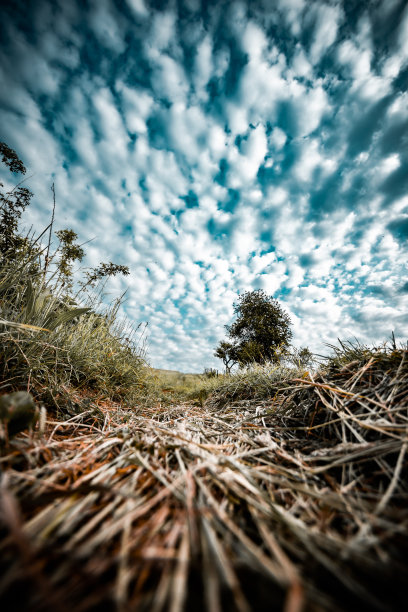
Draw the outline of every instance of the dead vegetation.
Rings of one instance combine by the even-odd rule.
[[[62,422],[48,416],[32,433],[22,433],[2,448],[0,599],[4,609],[89,611],[94,610],[198,611],[301,610],[396,610],[407,585],[408,490],[407,485],[408,369],[407,350],[393,347],[370,350],[345,346],[317,373],[287,377],[256,402],[247,394],[222,401],[225,385],[202,406],[183,405],[148,408],[126,408],[89,397],[85,411]]]

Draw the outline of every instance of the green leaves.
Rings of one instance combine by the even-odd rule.
[[[221,342],[216,350],[215,355],[223,360],[228,372],[231,366],[236,363],[243,365],[251,363],[264,363],[269,361],[278,363],[289,345],[292,334],[290,327],[291,322],[289,316],[281,307],[277,301],[260,290],[249,292],[244,292],[234,304],[234,311],[238,318],[230,326],[226,326],[231,342]]]
[[[76,308],[74,309],[67,310],[56,315],[54,313],[44,322],[47,328],[52,331],[56,329],[60,325],[65,324],[82,315],[90,311],[90,308]]]
[[[9,168],[11,172],[20,173],[25,174],[26,169],[22,161],[18,157],[15,151],[9,147],[6,143],[0,141],[0,153],[2,160],[2,162],[6,164]]]
[[[36,331],[49,331],[51,330],[45,328],[33,325],[16,322],[7,321],[3,319],[0,319],[0,324],[21,330]]]
[[[34,287],[30,278],[27,282],[24,296],[25,302],[22,307],[22,317],[24,320],[25,327],[37,328],[38,330],[43,329],[49,331],[53,331],[59,326],[67,323],[87,312],[89,312],[90,308],[76,308],[66,309],[59,299],[51,294],[52,293],[41,285]],[[39,327],[30,324],[34,321],[40,325]],[[22,326],[22,322],[15,324]]]
[[[122,274],[126,276],[130,273],[128,266],[126,266],[110,262],[108,263],[101,263],[99,266],[92,269],[86,273],[87,280],[86,285],[94,286],[96,282],[104,278],[115,276],[119,274]]]
[[[81,262],[85,254],[83,249],[75,242],[79,236],[71,229],[64,229],[56,232],[57,236],[60,241],[60,258],[58,264],[59,271],[65,283],[67,283],[69,287],[72,282],[72,264],[76,261]]]

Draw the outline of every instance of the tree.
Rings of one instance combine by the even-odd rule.
[[[22,213],[29,204],[33,194],[26,187],[21,187],[21,183],[7,193],[0,191],[0,255],[4,255],[19,251],[26,243],[26,239],[18,235],[18,223]],[[4,142],[0,142],[0,149],[1,161],[7,165],[11,172],[25,174],[26,168],[13,149],[7,146]],[[4,187],[1,182],[0,187]]]
[[[289,315],[284,311],[276,300],[261,290],[242,293],[234,305],[234,312],[237,316],[236,320],[230,325],[225,327],[231,342],[222,341],[218,346],[214,354],[223,360],[228,373],[235,362],[244,365],[251,363],[265,363],[266,361],[279,362],[280,356],[286,352],[289,346],[292,335],[290,328],[291,321]]]
[[[292,362],[296,365],[300,367],[312,367],[314,362],[314,354],[310,351],[308,347],[301,347],[297,349],[296,348],[291,351],[290,357]]]
[[[229,374],[232,368],[238,361],[238,357],[235,351],[235,347],[232,343],[225,341],[221,341],[214,353],[214,357],[215,356],[223,361],[225,368],[227,374]]]

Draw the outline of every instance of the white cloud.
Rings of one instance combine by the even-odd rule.
[[[275,116],[278,102],[287,97],[287,87],[286,82],[282,77],[282,73],[285,67],[280,57],[276,63],[271,64],[257,55],[253,55],[250,61],[243,69],[239,85],[238,102],[227,106],[227,111],[230,122],[229,126],[233,133],[243,133],[250,122],[256,124],[267,115],[272,121]]]
[[[249,183],[254,180],[267,152],[267,140],[264,128],[261,124],[254,129],[250,131],[246,139],[241,144],[241,150],[240,152],[235,148],[230,149],[229,156],[229,160],[231,167],[231,174],[230,185],[234,188],[238,188]]]
[[[382,160],[379,168],[378,169],[382,175],[382,176],[386,176],[395,170],[400,167],[401,163],[400,164],[400,159],[398,154],[393,154]]]
[[[263,30],[254,23],[253,22],[249,22],[246,27],[245,31],[241,40],[242,47],[245,52],[248,53],[250,60],[256,62],[261,60],[267,48],[268,42]]]
[[[164,13],[156,12],[153,18],[151,31],[148,43],[156,52],[161,51],[166,49],[174,38],[175,34],[175,17],[173,13],[169,11]]]
[[[305,52],[299,42],[296,46],[296,50],[294,56],[292,60],[292,69],[295,77],[311,77],[313,73],[313,68],[311,64],[308,60],[306,56]]]
[[[210,37],[207,35],[201,42],[198,47],[195,62],[194,81],[196,89],[200,98],[206,100],[208,96],[204,89],[209,81],[213,71],[212,52],[212,45]]]
[[[145,5],[144,0],[126,0],[127,3],[130,8],[137,16],[146,17],[148,16],[148,11]]]
[[[302,15],[304,10],[307,5],[305,0],[278,0],[277,4],[281,12],[283,18],[286,23],[290,28],[292,35],[296,37],[300,36],[302,25]]]
[[[133,19],[114,2],[93,3],[89,16],[61,3],[54,34],[38,14],[34,25],[42,42],[34,48],[21,33],[10,27],[12,45],[0,55],[3,88],[0,92],[2,109],[1,138],[17,150],[34,175],[28,183],[37,196],[24,218],[25,226],[46,227],[52,204],[49,186],[56,181],[58,227],[73,227],[82,241],[88,240],[86,265],[95,265],[108,259],[131,266],[131,277],[114,279],[108,290],[117,295],[128,285],[128,300],[123,309],[136,322],[149,320],[152,365],[194,371],[220,365],[211,353],[233,317],[233,303],[240,291],[262,288],[276,297],[290,314],[294,325],[295,342],[319,350],[338,336],[378,339],[388,321],[400,334],[407,333],[406,298],[399,292],[405,272],[404,247],[386,227],[391,221],[407,214],[407,195],[399,193],[386,207],[381,184],[405,163],[405,152],[400,146],[407,117],[407,95],[398,92],[378,122],[373,138],[349,159],[348,140],[358,126],[356,120],[370,110],[367,101],[392,93],[391,82],[406,63],[406,11],[395,33],[396,45],[387,56],[380,58],[367,16],[349,30],[338,2],[276,1],[276,12],[255,7],[249,21],[244,5],[229,4],[227,22],[222,4],[215,6],[204,26],[196,13],[181,44],[175,7],[150,12],[143,0],[127,0]],[[94,30],[103,59],[99,75],[78,62],[85,44],[79,25],[82,18]],[[112,87],[110,79],[111,56],[123,52],[127,34],[137,37],[143,49],[141,64],[149,66],[145,74],[123,56]],[[237,73],[235,93],[226,91],[225,81],[235,57],[227,46],[235,36],[235,43],[249,58]],[[319,79],[315,65],[329,52],[334,54],[339,65]],[[327,208],[312,210],[314,195],[329,190]],[[268,34],[270,24],[285,35],[285,45]],[[213,78],[220,94],[211,102],[207,89]],[[149,120],[155,119],[162,130],[156,143]],[[189,208],[183,198],[193,191],[199,204]],[[216,38],[214,28],[220,28],[225,37]],[[340,24],[344,25],[341,42],[337,41]],[[226,159],[224,181],[219,166]]]
[[[371,67],[371,51],[367,49],[360,50],[352,40],[346,40],[338,47],[337,54],[339,62],[346,67],[350,75],[354,78],[360,80],[369,76]]]
[[[313,36],[313,41],[310,48],[310,57],[313,64],[315,64],[321,60],[325,52],[332,46],[336,39],[338,30],[342,17],[342,10],[339,5],[318,4],[314,4],[310,14],[312,14],[315,21]]]
[[[398,38],[399,48],[402,58],[404,65],[408,60],[408,5],[405,9],[400,22],[398,30]]]
[[[186,107],[185,104],[180,102],[173,105],[168,113],[167,119],[168,125],[168,134],[171,144],[175,150],[189,157],[191,165],[198,161],[202,148],[201,142],[205,139],[208,122],[208,118],[206,117],[198,106],[194,106]]]
[[[143,90],[137,90],[129,87],[120,81],[116,83],[116,90],[121,94],[123,102],[123,108],[125,120],[128,128],[130,132],[139,133],[146,133],[147,129],[146,122],[152,110],[154,103],[153,97]]]
[[[297,115],[298,129],[298,135],[305,137],[318,128],[324,115],[330,111],[330,105],[325,91],[321,85],[317,82],[312,89],[306,90],[293,84],[290,89]]]
[[[173,102],[181,102],[185,101],[189,87],[184,72],[183,67],[169,56],[164,54],[158,56],[155,61],[155,69],[152,78],[153,85],[155,93],[158,98],[165,98]]]
[[[269,142],[274,148],[278,150],[282,149],[285,144],[287,140],[287,137],[285,133],[282,129],[278,127],[274,127],[269,138]]]
[[[329,158],[324,158],[319,149],[319,141],[316,139],[311,139],[305,141],[301,149],[300,157],[294,169],[295,175],[300,181],[307,182],[312,180],[314,171],[318,168],[323,171],[323,174],[330,174],[336,169],[336,161]]]
[[[90,23],[100,43],[111,51],[121,54],[125,49],[125,44],[123,34],[123,24],[118,24],[118,14],[109,0],[91,0],[90,5]]]

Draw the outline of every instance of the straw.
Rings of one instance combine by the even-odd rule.
[[[408,541],[408,362],[405,349],[383,349],[331,362],[315,373],[286,372],[280,378],[276,372],[262,385],[262,399],[257,392],[240,394],[242,380],[223,380],[204,405],[184,404],[128,407],[96,400],[101,416],[96,423],[89,410],[66,421],[47,420],[31,434],[21,433],[2,449],[0,600],[27,610],[74,609],[86,612],[97,609],[162,611],[285,610],[393,610],[404,595],[408,576],[406,556]]]

